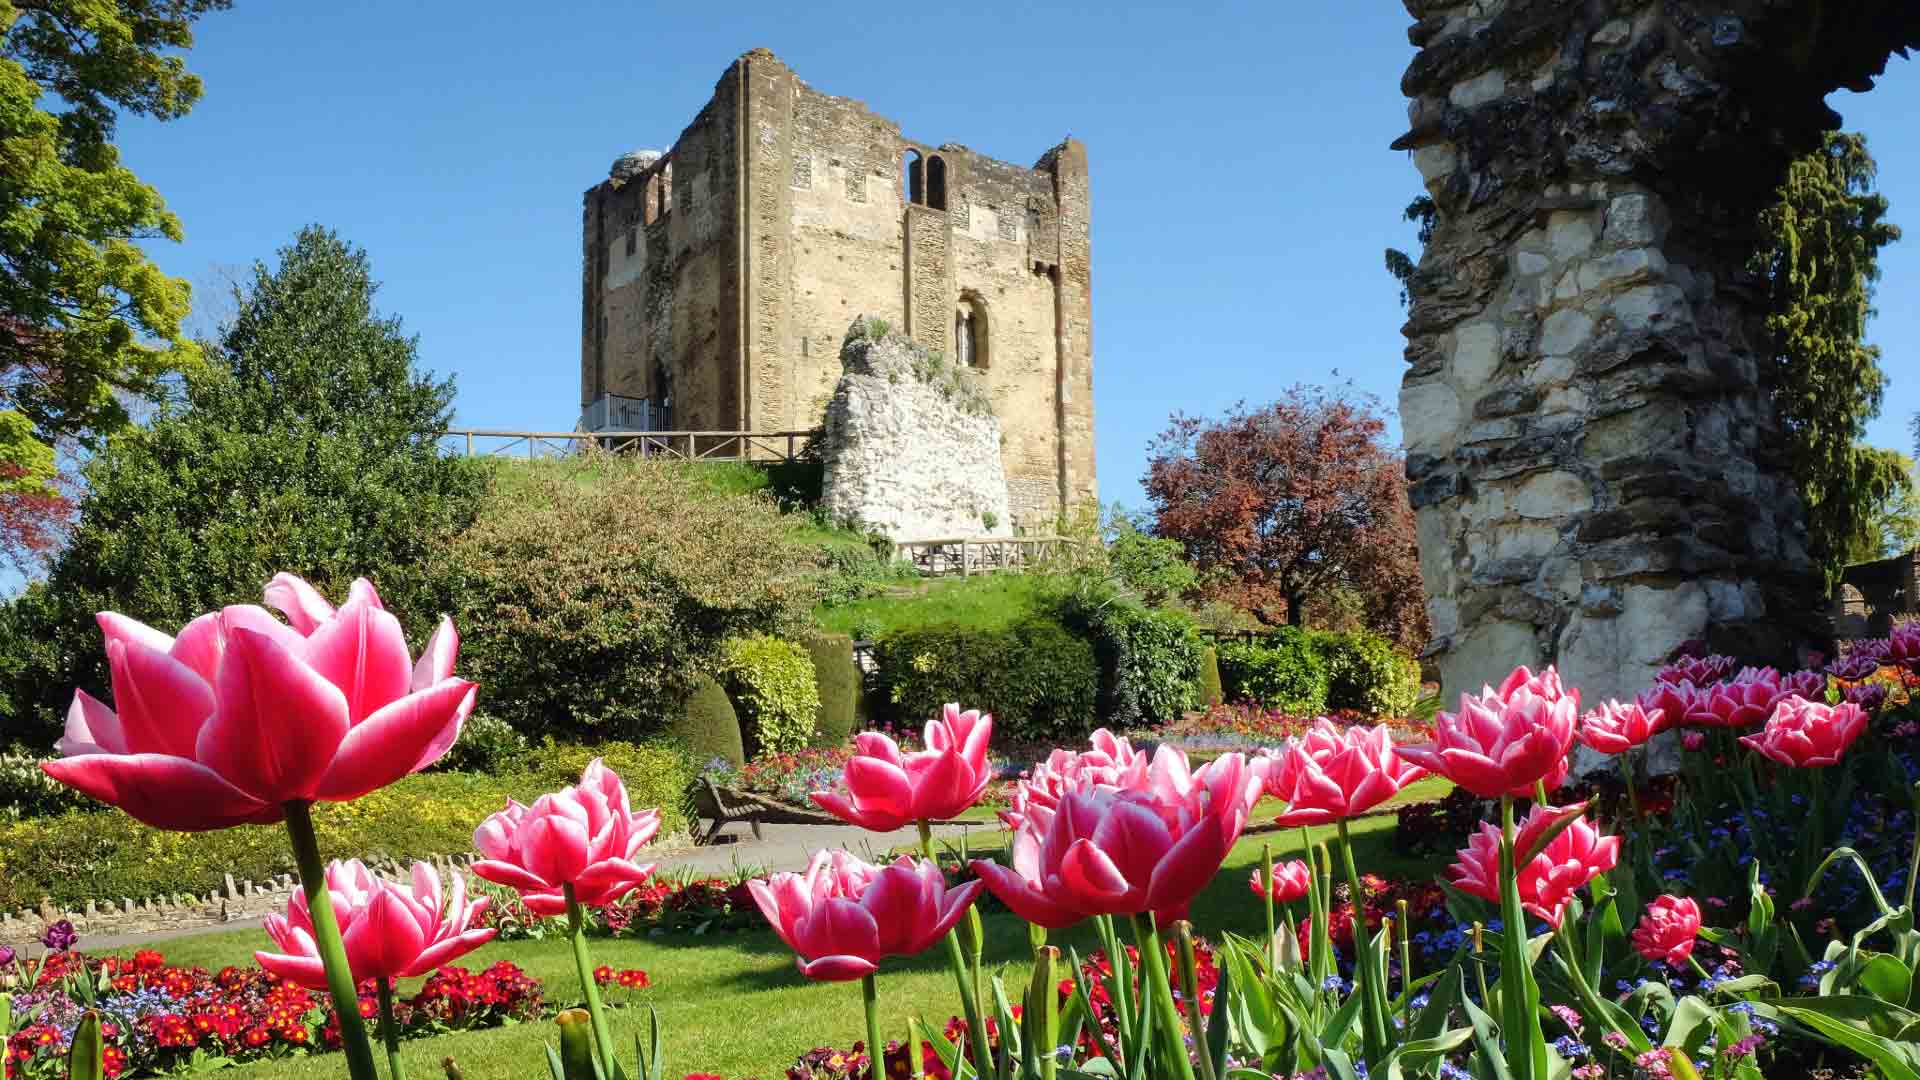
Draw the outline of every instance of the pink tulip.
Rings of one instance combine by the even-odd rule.
[[[1828,679],[1824,671],[1802,670],[1782,677],[1780,683],[1783,694],[1793,694],[1812,701],[1825,701],[1828,684]]]
[[[50,776],[157,828],[196,831],[281,820],[284,803],[351,800],[434,763],[452,746],[475,702],[475,684],[451,676],[458,642],[451,620],[443,619],[417,663],[410,659],[400,626],[365,579],[354,582],[348,602],[336,611],[305,582],[283,572],[266,588],[267,600],[287,612],[294,625],[279,622],[262,607],[241,604],[195,618],[175,638],[111,611],[97,615],[105,640],[117,712],[82,691],[76,692],[59,745],[63,758],[41,766]]]
[[[1665,715],[1660,709],[1647,710],[1637,703],[1626,703],[1610,700],[1597,709],[1586,714],[1576,734],[1581,742],[1596,751],[1608,754],[1620,754],[1644,743],[1666,728]]]
[[[862,732],[855,740],[858,753],[846,765],[843,778],[849,794],[826,791],[811,792],[810,797],[821,808],[851,823],[873,831],[888,832],[916,822],[953,818],[977,803],[993,776],[987,753],[993,718],[974,709],[963,713],[955,703],[946,705],[943,716],[926,724],[924,751],[905,755],[891,738],[878,732]]]
[[[1678,658],[1656,674],[1656,682],[1676,683],[1684,681],[1697,686],[1705,686],[1717,682],[1731,674],[1738,666],[1738,662],[1731,657],[1720,655]]]
[[[1285,904],[1302,898],[1308,895],[1310,870],[1303,860],[1292,860],[1284,863],[1276,863],[1273,868],[1272,900]],[[1255,895],[1264,897],[1268,894],[1262,882],[1263,872],[1257,868],[1252,873],[1250,884]]]
[[[1556,821],[1584,808],[1584,804],[1561,808],[1536,806],[1517,832],[1515,842],[1516,860],[1522,860],[1517,882],[1523,908],[1558,929],[1567,900],[1594,877],[1617,866],[1620,841],[1616,836],[1603,836],[1583,817],[1578,817],[1529,861],[1525,856]],[[1495,903],[1500,902],[1499,853],[1501,830],[1491,823],[1482,823],[1446,874],[1457,888]]]
[[[1047,759],[1016,784],[1009,807],[997,815],[1010,830],[1018,830],[1030,816],[1037,814],[1048,817],[1066,794],[1103,788],[1112,790],[1143,785],[1150,762],[1149,756],[1135,750],[1128,741],[1105,728],[1095,730],[1090,739],[1091,749],[1077,753],[1056,747]]]
[[[613,903],[645,881],[655,869],[653,864],[638,865],[632,861],[660,827],[658,809],[631,812],[624,783],[596,757],[587,765],[578,784],[538,798],[530,807],[509,799],[507,808],[488,817],[474,833],[475,844],[485,858],[471,867],[479,877],[517,890],[529,911],[539,915],[558,915],[568,912],[566,890],[571,886],[576,902],[590,908]]]
[[[1145,787],[1117,790],[1101,788],[1067,794],[1043,825],[1034,817],[1013,834],[1012,868],[976,859],[972,868],[994,894],[1028,922],[1052,929],[1064,928],[1090,915],[1156,912],[1166,921],[1183,916],[1193,897],[1209,883],[1242,830],[1261,789],[1261,776],[1238,754],[1226,754],[1196,772],[1186,772],[1184,754],[1163,746]]]
[[[1556,787],[1565,777],[1579,711],[1577,690],[1563,691],[1552,667],[1536,677],[1521,666],[1496,690],[1488,687],[1480,696],[1462,695],[1459,713],[1438,713],[1432,743],[1397,748],[1397,756],[1432,773],[1443,775],[1480,797],[1530,796],[1537,781]]]
[[[359,860],[331,863],[324,874],[332,906],[343,933],[347,958],[354,983],[370,979],[395,980],[425,975],[492,940],[497,930],[474,925],[490,904],[487,898],[468,900],[463,876],[453,873],[450,896],[443,894],[440,876],[428,862],[414,862],[410,889],[375,877]],[[266,915],[265,929],[281,952],[257,951],[254,957],[265,970],[312,990],[326,990],[327,984],[304,891],[295,891],[284,914]]]
[[[766,920],[797,955],[797,966],[808,979],[844,982],[874,973],[883,957],[917,955],[945,936],[964,915],[984,885],[978,880],[950,889],[936,864],[903,856],[883,867],[871,866],[844,852],[826,853],[817,853],[805,874],[784,873],[748,882],[749,891]]]
[[[1294,742],[1276,759],[1269,760],[1264,791],[1289,803],[1277,822],[1284,826],[1322,824],[1358,816],[1396,795],[1402,788],[1426,775],[1426,771],[1398,757],[1388,726],[1342,728],[1321,717],[1310,730]]]
[[[1779,673],[1773,668],[1746,668],[1733,678],[1703,691],[1689,717],[1689,721],[1706,725],[1732,728],[1747,727],[1764,722],[1773,711],[1775,706],[1788,692],[1782,687]]]
[[[1836,705],[1808,701],[1798,696],[1788,696],[1780,702],[1760,733],[1741,737],[1741,743],[1779,764],[1791,767],[1816,767],[1836,764],[1867,725],[1867,713],[1859,706],[1850,702]]]
[[[1631,941],[1636,951],[1649,962],[1662,961],[1676,967],[1686,962],[1691,955],[1701,923],[1701,913],[1694,899],[1663,895],[1650,902],[1632,933]]]

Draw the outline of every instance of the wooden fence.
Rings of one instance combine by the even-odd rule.
[[[441,444],[460,456],[560,457],[579,452],[593,445],[610,452],[693,461],[728,460],[792,461],[806,446],[812,434],[807,431],[728,432],[724,431],[656,431],[550,432],[501,429],[449,428]]]
[[[1053,556],[1069,540],[1056,536],[1033,537],[993,537],[936,539],[896,543],[896,552],[925,576],[933,577],[957,575],[964,577],[977,573],[1022,569]]]

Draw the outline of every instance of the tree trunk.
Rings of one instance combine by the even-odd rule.
[[[1286,616],[1288,625],[1292,627],[1305,628],[1304,614],[1305,598],[1303,594],[1289,594],[1286,598],[1287,609]]]

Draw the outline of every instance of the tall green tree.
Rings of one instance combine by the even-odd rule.
[[[402,615],[420,589],[440,543],[470,523],[486,478],[476,464],[439,454],[436,443],[449,421],[454,386],[417,371],[417,341],[373,307],[376,288],[366,255],[323,228],[309,227],[279,254],[278,266],[255,265],[251,281],[236,291],[236,314],[213,347],[212,363],[186,378],[182,401],[109,443],[85,468],[86,489],[72,537],[46,579],[0,612],[0,687],[0,715],[18,738],[47,742],[75,684],[102,690],[103,659],[91,612],[114,609],[170,631],[200,613],[234,602],[257,602],[265,580],[282,568],[299,572],[337,597],[358,574],[372,577]],[[402,625],[431,628],[433,611],[422,611]]]
[[[58,497],[56,443],[72,438],[88,444],[128,424],[124,397],[151,397],[169,375],[196,367],[201,353],[180,329],[189,307],[189,285],[161,273],[136,242],[156,238],[181,239],[181,225],[155,190],[122,165],[112,139],[122,113],[170,121],[188,113],[203,89],[177,53],[192,46],[192,26],[205,12],[228,7],[231,0],[0,0],[0,248],[0,519],[0,543],[12,557],[51,541],[34,520],[64,516],[67,503]]]
[[[1846,562],[1850,564],[1872,561],[1920,549],[1920,472],[1913,459],[1891,451],[1879,450],[1874,453],[1890,456],[1898,480],[1892,493],[1863,518],[1857,534],[1849,539]]]
[[[1900,229],[1886,220],[1888,201],[1875,190],[1876,166],[1862,135],[1833,131],[1818,150],[1792,162],[1777,203],[1760,219],[1765,242],[1755,258],[1755,267],[1769,285],[1771,349],[1761,372],[1786,432],[1790,466],[1807,505],[1810,548],[1830,577],[1837,575],[1876,509],[1897,495],[1904,478],[1899,456],[1864,444],[1866,424],[1879,414],[1884,387],[1878,348],[1864,343],[1881,248],[1899,239]]]

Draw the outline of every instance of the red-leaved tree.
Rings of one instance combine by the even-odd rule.
[[[1242,402],[1218,420],[1175,414],[1168,429],[1152,444],[1145,488],[1154,509],[1157,534],[1181,541],[1209,593],[1243,608],[1267,624],[1305,625],[1308,611],[1346,591],[1360,598],[1367,625],[1410,651],[1423,646],[1429,633],[1413,521],[1401,454],[1385,440],[1385,421],[1377,399],[1298,385],[1273,404],[1251,410]]]

